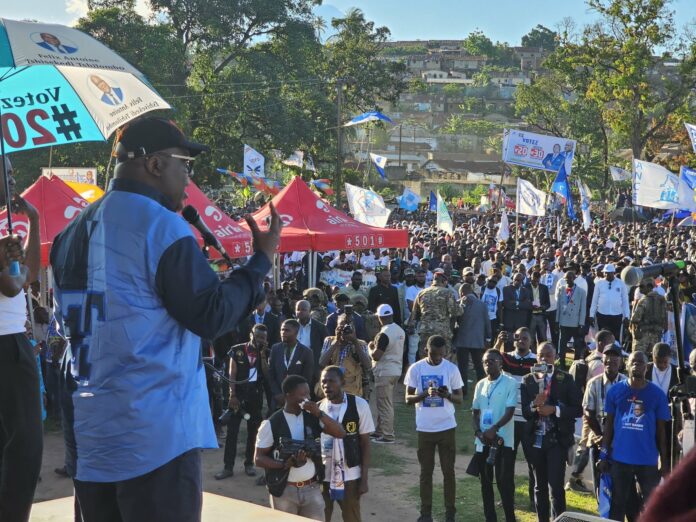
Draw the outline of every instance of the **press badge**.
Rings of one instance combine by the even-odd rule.
[[[493,413],[491,409],[482,409],[481,423],[481,427],[482,431],[489,429],[494,424],[493,417]]]

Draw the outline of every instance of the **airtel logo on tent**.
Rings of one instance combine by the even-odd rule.
[[[222,215],[221,211],[216,208],[212,206],[207,206],[204,212],[204,213],[207,217],[211,217],[216,221],[221,221],[223,216]]]
[[[286,227],[290,225],[293,221],[293,217],[291,215],[285,214],[280,214],[281,221],[283,226]],[[270,213],[269,215],[264,218],[263,217],[263,222],[268,226],[270,226],[271,217]]]
[[[28,222],[26,221],[17,220],[15,215],[15,219],[13,221],[13,234],[19,235],[18,236],[23,239],[26,238],[28,234],[29,226]],[[5,219],[0,220],[0,231],[4,235],[8,234],[8,221],[5,217]]]
[[[357,227],[358,225],[353,223],[339,215],[332,215],[327,217],[326,221],[330,224],[335,225],[343,225],[349,227]],[[316,203],[316,207],[321,210],[328,214],[332,213],[331,212],[331,208],[326,205],[321,199],[317,199]]]
[[[79,205],[79,207],[71,206],[67,206],[64,211],[64,216],[67,220],[71,220],[85,208],[90,204],[82,198],[78,197],[72,197],[73,201]]]

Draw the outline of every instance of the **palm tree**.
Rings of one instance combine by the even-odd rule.
[[[312,23],[313,27],[316,32],[316,35],[319,42],[322,43],[322,36],[324,32],[325,32],[327,28],[327,24],[325,19],[320,16],[316,16]]]

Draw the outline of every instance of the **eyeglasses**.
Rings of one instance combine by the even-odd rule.
[[[194,162],[195,158],[193,157],[182,155],[169,153],[159,152],[157,154],[163,155],[172,158],[181,160],[184,164],[187,170],[187,173],[190,177],[193,173]]]

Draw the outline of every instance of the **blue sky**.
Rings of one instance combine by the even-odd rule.
[[[318,12],[327,19],[353,7],[362,9],[367,17],[379,25],[385,25],[391,29],[393,39],[461,39],[475,29],[480,29],[494,41],[505,41],[514,45],[519,44],[520,38],[538,23],[554,28],[564,17],[571,17],[580,25],[593,21],[597,15],[587,10],[584,0],[488,0],[484,2],[480,0],[326,0]],[[15,19],[27,18],[56,23],[69,23],[77,18],[86,8],[86,0],[0,0],[2,16]],[[674,0],[671,7],[675,10],[677,26],[681,27],[696,20],[696,0]]]

